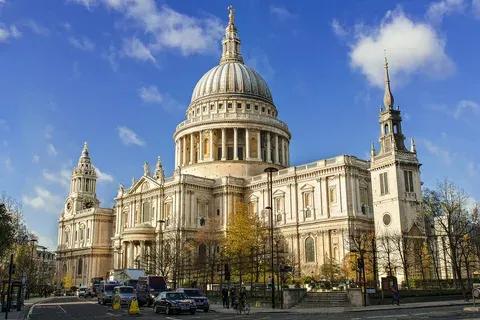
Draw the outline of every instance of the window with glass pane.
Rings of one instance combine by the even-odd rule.
[[[305,241],[305,256],[306,262],[315,262],[315,251],[314,240],[312,237],[308,237]]]

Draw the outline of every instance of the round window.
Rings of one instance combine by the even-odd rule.
[[[383,221],[384,225],[388,226],[391,222],[391,218],[390,214],[386,213],[383,216]]]

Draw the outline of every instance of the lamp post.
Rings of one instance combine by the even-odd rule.
[[[275,278],[274,267],[274,259],[273,228],[273,185],[272,176],[273,172],[277,172],[279,170],[274,167],[268,167],[263,170],[267,173],[267,180],[269,196],[269,206],[265,208],[270,210],[270,235],[271,257],[271,265],[272,277],[271,275],[272,283],[272,308],[275,309],[275,283],[274,276]]]

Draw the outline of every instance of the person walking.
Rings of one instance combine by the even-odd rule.
[[[398,306],[400,303],[400,294],[397,286],[395,285],[394,284],[391,288],[392,298],[392,304],[396,303]]]
[[[222,297],[223,307],[225,308],[229,308],[229,298],[228,291],[227,287],[223,287],[222,290]]]

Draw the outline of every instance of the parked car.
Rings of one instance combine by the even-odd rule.
[[[184,293],[180,292],[161,292],[155,299],[153,303],[153,309],[155,313],[165,312],[165,314],[169,315],[175,313],[188,312],[195,315],[196,310],[196,306],[194,301],[188,298]]]
[[[99,304],[101,304],[105,305],[112,302],[113,295],[113,291],[115,287],[119,286],[120,285],[116,282],[102,282],[99,286],[97,290],[97,300]]]
[[[196,306],[197,309],[201,309],[205,312],[209,312],[209,302],[208,298],[204,295],[200,289],[194,288],[179,288],[175,291],[184,293],[188,298],[193,300],[195,302]]]
[[[166,291],[167,288],[165,278],[161,276],[156,276],[150,275],[143,277],[139,277],[136,289],[138,301],[140,305],[152,305],[156,296],[161,292]]]
[[[76,292],[77,297],[81,297],[85,298],[91,295],[89,289],[86,287],[80,287]]]
[[[135,290],[133,287],[129,286],[116,286],[114,289],[113,294],[113,298],[114,300],[117,296],[122,305],[124,304],[129,305],[132,300],[132,299],[136,299],[136,295]]]

